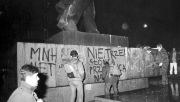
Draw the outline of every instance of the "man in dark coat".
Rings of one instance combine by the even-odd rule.
[[[162,81],[162,85],[164,85],[168,84],[168,79],[167,74],[169,62],[169,60],[167,52],[163,47],[162,44],[157,44],[157,46],[158,52],[156,57],[156,61],[159,65],[160,69],[161,67]]]

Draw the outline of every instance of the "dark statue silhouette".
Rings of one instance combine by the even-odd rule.
[[[99,33],[98,29],[97,28],[96,24],[94,20],[95,16],[95,12],[94,1],[92,0],[60,0],[56,5],[56,9],[59,14],[57,18],[58,22],[57,26],[62,30],[69,31],[78,31],[79,28],[76,26],[78,25],[82,26],[83,24],[83,28],[82,29],[86,32],[95,33]]]

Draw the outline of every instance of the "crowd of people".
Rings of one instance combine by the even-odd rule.
[[[12,93],[7,102],[42,102],[42,99],[39,99],[35,93],[34,90],[37,88],[38,84],[39,77],[38,76],[39,72],[38,68],[32,65],[25,64],[20,70],[21,80],[19,87]],[[83,102],[84,100],[84,93],[83,82],[85,78],[85,69],[82,61],[80,60],[79,59],[78,54],[76,50],[72,50],[70,53],[71,58],[70,59],[70,60],[66,62],[64,66],[65,70],[67,76],[71,91],[71,95],[70,102],[74,102],[76,98],[78,102]],[[174,47],[172,51],[168,56],[168,52],[163,48],[162,44],[157,44],[157,47],[152,49],[156,49],[158,51],[156,57],[155,56],[156,63],[161,70],[162,80],[162,85],[167,85],[168,83],[168,74],[171,75],[176,75],[178,74],[177,59],[177,53],[175,48]],[[103,60],[104,63],[102,67],[102,77],[105,83],[104,90],[105,95],[107,95],[111,94],[111,86],[115,95],[118,95],[118,83],[122,73],[121,73],[115,65],[115,64],[114,60]],[[168,66],[169,68],[169,73],[168,70]],[[152,51],[148,52],[151,53],[151,52]],[[150,48],[146,49],[147,50]]]
[[[59,14],[57,18],[58,22],[57,26],[62,30],[69,31],[78,31],[78,27],[77,26],[80,20],[80,18],[83,18],[83,22],[84,28],[86,32],[95,33],[100,33],[98,29],[97,28],[94,17],[95,17],[95,12],[94,1],[92,0],[60,0],[56,5],[56,10],[57,10]],[[39,72],[38,68],[32,65],[26,64],[21,67],[20,72],[21,80],[20,84],[17,89],[15,89],[13,93],[10,96],[7,102],[43,102],[43,100],[39,98],[38,97],[34,91],[37,87],[38,85],[39,77],[38,76]],[[71,58],[69,62],[65,63],[64,67],[68,80],[71,91],[71,93],[70,102],[75,102],[73,101],[77,100],[77,102],[83,102],[84,100],[84,92],[83,83],[85,79],[85,69],[82,61],[79,60],[78,54],[76,50],[72,50],[70,54]],[[161,70],[162,80],[162,85],[167,85],[168,83],[168,74],[171,75],[177,75],[178,73],[178,65],[177,52],[175,48],[173,48],[171,53],[169,53],[164,49],[162,44],[157,44],[157,48],[158,52],[155,58],[157,66],[162,69]],[[118,83],[122,73],[120,72],[115,64],[114,60],[108,61],[110,60],[105,60],[104,63],[102,67],[102,77],[105,83],[104,90],[105,95],[107,95],[111,94],[111,86],[115,95],[118,95]],[[1,73],[2,77],[3,79],[4,74],[2,74]],[[171,85],[172,89],[174,89],[173,85]],[[176,83],[175,87],[178,87]],[[145,49],[149,49],[151,48],[147,48]],[[2,82],[0,85],[2,86]]]

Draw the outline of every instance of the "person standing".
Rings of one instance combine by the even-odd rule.
[[[108,86],[108,85],[110,78],[109,79],[110,66],[108,61],[104,61],[104,66],[102,68],[102,77],[105,83],[104,90],[105,95],[108,95],[109,92],[110,94],[109,90],[110,86]]]
[[[76,89],[77,91],[77,99],[78,101],[76,102],[83,102],[84,93],[83,92],[83,82],[85,74],[84,69],[83,63],[79,60],[77,51],[76,50],[72,50],[70,54],[71,58],[69,62],[68,62],[64,65],[66,74],[67,74],[68,79],[71,90],[71,93],[70,102],[74,102],[75,101],[76,93]]]
[[[171,55],[170,59],[171,57],[170,62],[170,75],[172,75],[173,73],[173,69],[174,71],[175,76],[176,74],[177,76],[177,58],[176,49],[174,47],[171,54]]]
[[[158,64],[158,65],[161,69],[162,79],[162,85],[167,85],[168,84],[168,80],[167,73],[169,62],[167,51],[163,48],[162,44],[157,44],[158,54],[157,52],[156,60]]]
[[[118,93],[118,84],[119,78],[121,74],[120,75],[120,70],[118,70],[118,69],[115,65],[115,64],[114,60],[111,66],[107,60],[106,62],[105,60],[104,65],[102,69],[102,76],[105,83],[104,89],[105,95],[109,95],[107,94],[111,93],[111,85],[112,87],[115,95],[119,94]]]
[[[43,102],[43,100],[38,98],[35,92],[33,91],[37,88],[38,84],[39,77],[38,76],[39,71],[37,67],[31,65],[25,64],[25,66],[24,64],[20,70],[21,79],[20,86],[12,93],[7,102]]]

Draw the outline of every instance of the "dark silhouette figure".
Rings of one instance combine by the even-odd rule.
[[[57,10],[59,14],[57,18],[58,22],[57,26],[61,29],[63,30],[70,31],[77,31],[78,29],[77,25],[79,22],[81,18],[82,20],[81,24],[82,23],[83,23],[84,29],[87,32],[95,33],[99,33],[99,32],[97,28],[96,24],[94,20],[95,16],[95,9],[93,0],[60,0],[56,5],[56,10]]]

